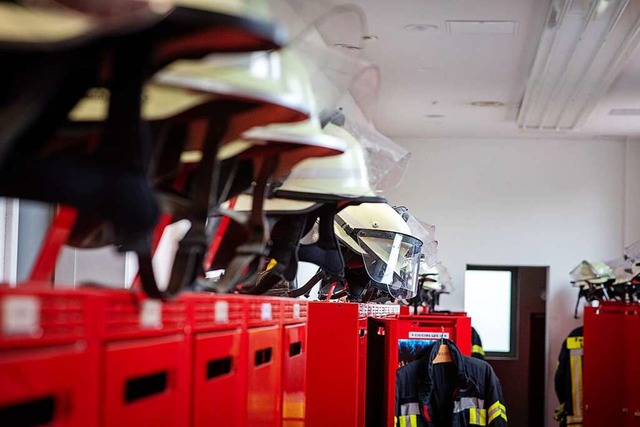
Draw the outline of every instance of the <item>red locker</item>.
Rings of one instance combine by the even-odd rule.
[[[367,331],[366,306],[353,303],[311,302],[309,306],[309,312],[307,336],[308,347],[307,362],[306,427],[315,427],[338,426],[343,427],[365,427],[365,419]]]
[[[367,390],[367,427],[388,426],[392,425],[395,413],[395,387],[396,371],[399,366],[399,340],[418,340],[433,341],[443,338],[452,339],[464,355],[471,355],[471,331],[470,320],[465,313],[411,315],[403,314],[398,318],[394,318],[392,313],[388,313],[386,317],[379,316],[375,319],[370,319],[369,328],[368,364],[369,368]]]
[[[103,370],[104,376],[102,425],[117,427],[128,425],[157,425],[167,426],[186,425],[188,414],[185,407],[188,384],[185,380],[188,367],[185,363],[184,356],[187,344],[184,336],[176,336],[153,338],[107,343],[104,351]]]
[[[1,423],[10,425],[75,426],[95,425],[97,421],[97,385],[98,369],[96,347],[90,347],[87,339],[94,331],[90,315],[94,310],[93,301],[77,291],[54,291],[39,284],[25,284],[18,288],[0,287],[0,417]]]
[[[244,345],[245,337],[241,328],[236,330],[196,334],[195,339],[193,378],[193,418],[192,425],[197,426],[226,425],[246,425],[246,401],[246,368],[247,360]]]
[[[300,324],[296,325],[287,325],[284,327],[283,352],[283,378],[282,382],[283,400],[282,408],[283,424],[294,423],[289,425],[295,425],[294,421],[303,422],[305,410],[306,370],[307,347],[306,336],[306,324]]]
[[[94,377],[89,355],[82,345],[65,347],[61,346],[34,350],[11,352],[4,351],[0,358],[0,423],[4,425],[31,425],[63,427],[82,427],[96,425],[95,406],[98,397],[92,391],[91,382]]]
[[[282,299],[266,297],[253,297],[248,299],[247,306],[248,365],[247,369],[247,426],[256,427],[277,427],[281,426],[282,389]]]
[[[99,414],[102,426],[145,425],[164,426],[187,425],[189,420],[191,350],[185,333],[188,329],[188,314],[185,302],[178,300],[166,302],[146,299],[140,292],[112,290],[88,290],[84,292],[97,295],[100,303],[96,315],[98,323],[96,339],[99,347],[100,369]]]
[[[248,298],[230,295],[193,294],[182,294],[181,299],[188,303],[193,351],[192,388],[193,392],[191,402],[192,426],[232,425],[245,426],[246,422],[247,359],[246,308]]]
[[[623,395],[623,413],[624,427],[640,427],[640,394],[638,391],[638,384],[640,384],[640,363],[638,363],[638,355],[640,351],[640,306],[635,305],[629,307],[625,314],[624,336],[625,346],[624,360]]]
[[[439,314],[409,315],[401,315],[398,325],[398,339],[417,339],[436,340],[440,338],[447,338],[454,342],[462,354],[467,356],[471,356],[472,345],[471,342],[471,319],[464,313]]]
[[[248,382],[247,403],[247,425],[253,427],[275,427],[281,425],[281,346],[282,338],[280,325],[252,328],[248,329],[248,355],[249,361],[247,377]]]
[[[623,304],[605,304],[599,309],[591,307],[585,307],[584,329],[583,385],[584,413],[583,423],[584,427],[623,426],[623,392],[625,373],[624,354],[625,356],[624,333],[625,320]]]

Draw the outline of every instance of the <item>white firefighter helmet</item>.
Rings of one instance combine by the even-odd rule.
[[[380,287],[385,286],[392,296],[402,290],[406,297],[410,298],[416,294],[418,273],[422,242],[416,237],[411,235],[411,230],[400,214],[387,204],[381,203],[365,203],[355,206],[349,206],[342,210],[335,216],[334,229],[339,240],[355,252],[362,255],[366,271],[374,284]]]
[[[218,151],[218,160],[226,160],[239,156],[247,158],[258,156],[262,153],[268,154],[279,153],[279,161],[277,170],[273,174],[273,179],[277,181],[288,175],[297,164],[311,158],[341,155],[347,148],[345,140],[323,132],[317,119],[313,118],[303,122],[278,124],[253,128],[243,134],[249,138],[235,141],[225,145]]]
[[[275,192],[276,197],[302,199],[313,199],[325,194],[325,199],[336,200],[343,200],[378,197],[369,185],[367,163],[362,147],[356,139],[343,129],[333,124],[329,123],[323,130],[325,134],[346,142],[345,154],[323,158],[310,158],[303,161],[298,164],[284,182]]]
[[[439,280],[438,270],[436,266],[429,266],[426,261],[424,257],[420,260],[419,276],[421,284],[423,289],[428,290],[441,291],[443,287]]]
[[[330,123],[321,132],[316,121],[310,121],[294,125],[275,125],[251,129],[245,135],[264,138],[266,142],[273,143],[297,140],[301,142],[306,141],[310,144],[314,142],[317,146],[321,143],[344,147],[344,153],[325,157],[309,156],[293,167],[281,186],[276,188],[273,195],[275,199],[286,199],[317,203],[325,201],[381,202],[385,201],[375,194],[369,184],[366,158],[360,144],[345,130]],[[221,147],[218,157],[223,160],[236,156],[265,143],[259,140],[239,140]],[[314,128],[317,124],[317,129],[314,135]],[[284,202],[279,202],[281,207]]]
[[[282,109],[282,114],[287,114],[286,121],[296,121],[306,119],[314,108],[313,94],[307,71],[296,57],[286,52],[277,52],[267,53],[259,53],[212,55],[201,60],[182,60],[176,61],[155,75],[152,82],[145,85],[142,109],[142,115],[145,120],[153,121],[166,119],[187,111],[194,107],[219,98],[237,98]],[[89,92],[70,113],[70,119],[76,121],[101,121],[107,118],[109,93],[106,89],[96,89]]]
[[[575,283],[582,282],[587,282],[593,284],[601,284],[613,279],[615,279],[612,269],[606,263],[594,261],[587,261],[583,261],[570,272],[571,279],[574,286],[580,286]]]

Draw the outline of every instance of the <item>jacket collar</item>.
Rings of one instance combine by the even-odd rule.
[[[471,381],[466,372],[464,359],[454,342],[448,339],[441,339],[434,344],[428,359],[428,372],[429,382],[433,383],[433,362],[436,357],[441,346],[445,343],[449,347],[452,359],[452,363],[456,366],[457,369],[458,385],[463,385],[467,384]]]

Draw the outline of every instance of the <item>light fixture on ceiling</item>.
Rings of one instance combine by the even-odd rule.
[[[439,27],[437,25],[431,24],[407,24],[409,25],[405,25],[404,29],[407,31],[412,32],[430,32],[437,31]]]
[[[427,114],[423,117],[431,119],[441,119],[445,118],[445,116],[440,114]]]
[[[587,0],[583,1],[563,0],[551,0],[545,27],[542,33],[517,120],[518,126],[524,129],[572,130],[582,126],[620,72],[630,56],[640,42],[640,8],[630,6],[636,0]]]
[[[460,34],[477,35],[484,34],[513,35],[517,33],[518,21],[452,21],[454,20],[446,22],[447,31],[452,34]]]
[[[361,46],[345,43],[334,43],[334,46],[339,48],[347,50],[354,51],[362,50],[363,47]]]
[[[614,108],[609,111],[609,115],[614,116],[640,116],[640,108]]]
[[[475,101],[470,103],[471,106],[478,107],[501,107],[505,106],[505,102],[495,101]]]
[[[365,41],[376,41],[380,38],[378,36],[374,35],[370,34],[372,35],[366,35],[362,36],[362,39]]]

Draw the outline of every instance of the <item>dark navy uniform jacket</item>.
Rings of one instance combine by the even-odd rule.
[[[396,375],[396,406],[395,427],[444,427],[485,426],[498,427],[507,426],[507,416],[499,381],[490,365],[482,360],[463,356],[453,342],[445,339],[437,342],[426,356],[398,369]],[[432,363],[442,344],[448,344],[452,358],[452,363]]]
[[[582,426],[583,411],[582,402],[582,386],[583,336],[583,327],[578,327],[571,332],[564,342],[558,358],[558,365],[555,377],[555,388],[556,394],[561,405],[556,412],[556,420],[560,421],[562,426],[569,426],[578,427]]]

